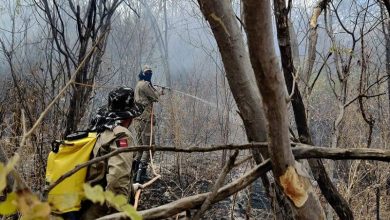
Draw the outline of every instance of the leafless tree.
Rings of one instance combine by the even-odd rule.
[[[88,48],[100,38],[105,38],[99,45],[99,50],[87,63],[77,76],[69,102],[66,124],[66,135],[77,130],[77,126],[80,120],[83,116],[88,105],[88,100],[91,94],[92,87],[87,85],[92,85],[98,73],[107,42],[107,39],[110,31],[111,21],[117,7],[121,4],[122,0],[117,0],[110,2],[97,0],[93,0],[83,3],[77,3],[73,1],[68,1],[68,4],[61,4],[56,1],[50,2],[45,0],[41,2],[36,2],[36,6],[44,12],[52,34],[52,37],[64,63],[66,68],[64,73],[69,78],[71,73],[80,63],[86,55]],[[70,19],[77,28],[77,39],[70,43],[68,36],[70,24],[66,23]]]

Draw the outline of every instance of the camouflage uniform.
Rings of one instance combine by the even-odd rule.
[[[131,200],[134,196],[134,191],[132,185],[132,179],[130,171],[132,170],[133,152],[125,152],[111,157],[105,161],[101,161],[90,166],[86,181],[92,185],[100,184],[107,190],[114,192],[116,194],[123,194]],[[112,130],[108,129],[101,133],[93,150],[93,157],[98,157],[109,153],[114,150],[118,149],[120,147],[126,147],[123,143],[127,143],[127,147],[133,145],[133,139],[128,129],[121,126],[117,126]],[[89,204],[83,205],[82,215],[81,219],[86,220],[98,218],[111,213],[116,212],[115,209],[111,208],[107,205],[92,204],[87,201]],[[117,141],[121,140],[120,143]]]
[[[136,140],[139,145],[149,145],[151,136],[151,115],[153,106],[153,102],[158,102],[160,94],[155,88],[154,89],[149,81],[139,80],[135,88],[135,92],[134,96],[135,98],[135,102],[142,104],[145,108],[143,113],[138,117],[134,119],[133,124],[136,131]],[[148,163],[150,156],[148,151],[141,151],[137,152],[136,159],[137,160],[144,163]],[[153,124],[155,124],[155,118],[153,118]],[[152,139],[152,144],[154,144],[154,139]]]

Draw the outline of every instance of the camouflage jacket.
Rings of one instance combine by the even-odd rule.
[[[132,179],[131,174],[133,155],[132,151],[124,153],[118,154],[107,159],[91,165],[88,172],[86,181],[92,185],[99,184],[105,186],[105,190],[109,190],[117,194],[121,194],[129,197],[133,194]],[[100,134],[93,150],[93,158],[98,157],[109,153],[121,147],[128,147],[134,145],[134,140],[130,132],[127,128],[121,126],[117,126],[112,130],[106,130]]]
[[[152,110],[152,103],[154,102],[158,102],[159,97],[160,95],[158,91],[154,88],[152,86],[149,81],[139,80],[135,88],[135,94],[134,94],[136,102],[141,104],[145,106],[144,112],[143,112],[141,116],[140,116],[135,119],[140,119],[146,121],[150,121],[150,117]]]

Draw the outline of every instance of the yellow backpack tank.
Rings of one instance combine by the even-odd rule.
[[[97,133],[93,132],[84,132],[84,133],[72,135],[70,139],[68,135],[65,141],[58,142],[59,146],[53,145],[53,150],[49,153],[46,171],[46,180],[49,185],[53,184],[58,179],[64,174],[73,169],[78,165],[87,162],[90,158],[91,154],[97,139]],[[81,207],[81,203],[83,196],[83,185],[85,181],[87,173],[87,168],[83,168],[64,180],[52,189],[48,194],[48,201],[53,207],[52,211],[59,214],[74,211],[78,211]]]

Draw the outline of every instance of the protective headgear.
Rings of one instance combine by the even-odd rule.
[[[153,73],[151,69],[148,65],[145,65],[143,69],[139,74],[139,80],[143,80],[146,81],[151,82],[151,78]]]
[[[108,105],[101,107],[98,111],[96,115],[92,120],[90,124],[90,130],[95,130],[99,131],[105,128],[112,128],[119,124],[120,124],[121,120],[126,119],[133,118],[137,117],[143,113],[144,107],[143,105],[138,103],[134,102],[134,92],[132,88],[121,87],[109,92]]]
[[[143,72],[151,71],[151,69],[149,65],[144,65]]]

